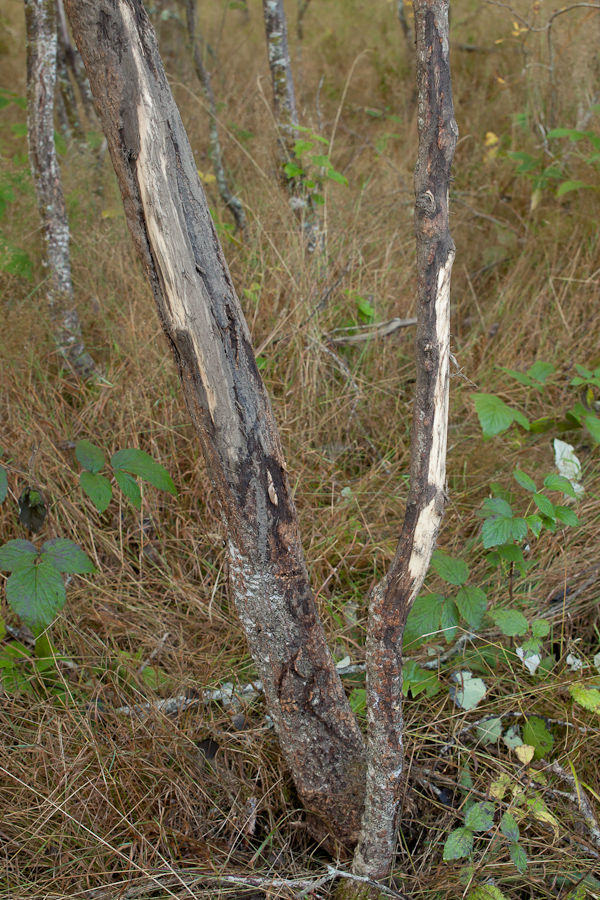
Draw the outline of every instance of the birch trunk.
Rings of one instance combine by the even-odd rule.
[[[294,158],[294,145],[298,137],[297,127],[298,123],[294,85],[289,53],[287,31],[287,23],[282,0],[263,0],[263,8],[270,70],[272,78],[275,116],[277,124],[281,159],[284,164]]]
[[[208,108],[209,122],[209,136],[210,154],[219,193],[223,201],[233,214],[237,229],[242,232],[246,223],[242,204],[238,197],[234,196],[230,191],[224,169],[217,122],[216,102],[212,86],[212,80],[210,72],[205,67],[202,56],[202,42],[197,34],[196,23],[196,0],[185,0],[187,30],[192,47],[193,60],[196,73],[202,87]]]
[[[374,591],[370,603],[367,643],[367,693],[368,727],[366,799],[360,839],[353,862],[354,873],[379,880],[388,874],[392,865],[399,804],[403,789],[402,640],[406,619],[428,569],[445,506],[446,458],[449,375],[450,310],[450,275],[455,252],[449,230],[448,199],[450,172],[458,132],[454,117],[449,63],[448,0],[415,0],[419,149],[414,179],[418,285],[416,353],[416,384],[411,442],[411,474],[406,513],[396,555],[388,573]]]
[[[248,329],[212,222],[189,143],[162,66],[153,30],[140,0],[64,0],[73,32],[85,65],[122,194],[128,226],[156,302],[157,309],[181,379],[185,398],[227,526],[231,589],[285,757],[303,804],[346,846],[356,843],[364,794],[364,749],[362,737],[328,649],[308,580],[293,499],[274,416],[256,365]]]
[[[54,0],[25,0],[27,47],[28,146],[30,163],[39,211],[42,219],[47,250],[48,280],[47,297],[58,350],[80,376],[87,377],[93,373],[95,366],[82,341],[80,322],[74,306],[74,294],[71,276],[69,248],[69,230],[61,179],[54,143],[54,95],[56,83],[57,36]]]

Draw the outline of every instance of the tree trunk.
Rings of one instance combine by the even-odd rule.
[[[27,47],[28,141],[30,165],[35,185],[38,206],[43,223],[47,250],[47,261],[49,269],[47,296],[59,351],[80,376],[87,377],[94,371],[95,366],[82,341],[80,322],[74,306],[74,294],[71,277],[69,249],[69,231],[59,166],[57,161],[54,140],[54,94],[56,83],[57,37],[54,0],[25,0]]]
[[[154,33],[141,0],[64,0],[73,32],[85,65],[122,194],[128,226],[149,283],[180,376],[186,401],[227,526],[230,574],[232,592],[283,751],[303,804],[348,847],[356,843],[364,794],[364,742],[331,657],[310,588],[298,528],[297,517],[274,416],[255,361],[249,333],[206,203],[193,155],[161,63]]]
[[[209,122],[209,133],[210,155],[220,196],[227,207],[232,211],[238,231],[243,231],[246,223],[242,202],[230,192],[226,177],[223,162],[218,130],[215,96],[212,87],[211,75],[204,65],[202,57],[202,42],[197,34],[196,25],[196,0],[185,0],[186,18],[188,34],[191,44],[195,70],[202,87],[208,108]]]
[[[359,844],[352,864],[355,873],[379,880],[389,873],[393,858],[398,809],[403,789],[402,638],[408,613],[422,585],[434,549],[445,505],[450,325],[450,277],[455,251],[449,231],[448,196],[450,173],[458,132],[454,117],[449,63],[448,0],[415,0],[419,143],[418,158],[414,177],[418,288],[416,352],[416,384],[411,442],[411,476],[405,519],[395,558],[388,573],[374,591],[370,602],[367,642],[367,698],[368,722],[366,802]]]
[[[289,53],[287,33],[287,23],[282,0],[263,0],[263,7],[269,62],[272,78],[275,116],[278,129],[281,160],[284,164],[294,158],[294,145],[298,137],[297,127],[298,123],[294,85]]]
[[[405,0],[397,0],[397,9],[398,17],[403,34],[408,48],[411,53],[414,52],[414,37],[406,13]]]

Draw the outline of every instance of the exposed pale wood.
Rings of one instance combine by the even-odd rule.
[[[415,0],[419,145],[415,177],[415,220],[418,286],[416,352],[416,383],[411,441],[411,476],[405,518],[396,554],[389,572],[373,592],[370,603],[367,643],[367,698],[368,724],[366,800],[360,840],[354,857],[353,872],[379,880],[388,874],[393,858],[398,809],[403,787],[402,638],[408,613],[422,585],[432,555],[445,505],[446,459],[450,337],[450,275],[455,253],[448,222],[448,190],[451,166],[458,133],[454,118],[449,60],[448,21],[448,0]]]
[[[364,794],[364,749],[362,737],[330,655],[311,591],[302,550],[295,507],[274,416],[255,361],[249,333],[206,202],[189,143],[163,69],[154,32],[141,0],[65,0],[65,5],[88,76],[122,194],[128,226],[149,283],[180,376],[187,404],[228,530],[230,586],[283,751],[303,803],[347,847],[357,839]]]
[[[30,165],[35,186],[37,202],[43,225],[48,267],[48,276],[46,293],[56,340],[59,351],[79,375],[87,377],[94,371],[95,366],[83,343],[79,318],[74,306],[74,294],[71,275],[69,244],[70,237],[61,178],[54,142],[54,96],[57,73],[57,28],[54,0],[25,0],[27,51],[28,144]]]

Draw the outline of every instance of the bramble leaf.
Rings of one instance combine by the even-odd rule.
[[[443,853],[443,859],[447,861],[455,859],[460,859],[470,855],[473,848],[473,833],[470,828],[463,827],[455,829],[451,832],[445,843]]]
[[[48,560],[42,560],[39,564],[17,569],[9,578],[6,585],[7,600],[11,608],[34,633],[38,634],[47,628],[53,621],[58,611],[64,606],[66,595],[63,578],[54,565]]]
[[[450,584],[459,586],[464,584],[468,580],[469,574],[469,569],[466,563],[461,559],[454,558],[440,551],[436,550],[432,555],[431,564],[442,579]]]
[[[465,817],[465,826],[475,832],[481,832],[486,831],[493,827],[493,820],[495,809],[493,803],[487,801],[484,801],[473,804],[468,810]]]
[[[0,466],[0,504],[4,501],[8,492],[8,482],[6,470]]]
[[[85,552],[75,542],[62,538],[57,538],[45,542],[41,549],[41,556],[42,564],[46,561],[50,562],[58,572],[83,574],[95,572],[96,568]]]
[[[103,475],[96,472],[85,471],[80,474],[80,483],[82,488],[92,502],[99,513],[103,513],[107,508],[112,498],[112,487],[110,481]]]
[[[533,758],[537,760],[541,759],[549,753],[553,747],[554,739],[553,735],[549,732],[543,719],[537,716],[532,716],[527,721],[523,728],[523,740],[526,745],[533,746],[535,751]]]
[[[532,478],[522,471],[517,469],[518,470],[514,470],[513,475],[518,484],[526,490],[533,493],[537,493],[537,488]]]
[[[491,617],[502,633],[506,636],[511,636],[524,635],[528,630],[528,622],[525,616],[517,610],[511,609],[495,609],[491,611]]]
[[[428,594],[417,597],[409,613],[404,633],[403,644],[405,648],[418,646],[426,640],[437,635],[440,628],[440,622],[444,597],[438,594]]]
[[[114,469],[114,476],[117,483],[123,492],[137,509],[141,509],[142,500],[139,485],[131,475],[119,469]]]
[[[92,473],[97,473],[105,466],[105,457],[101,450],[95,445],[87,440],[80,440],[75,447],[75,454],[77,459],[83,467],[83,468]]]
[[[479,628],[487,607],[487,597],[484,591],[480,588],[476,586],[464,586],[457,594],[455,600],[457,606],[462,616],[467,622],[471,628],[475,629]]]
[[[140,477],[158,489],[166,491],[177,497],[177,492],[174,483],[166,469],[143,450],[132,448],[121,450],[114,454],[111,460],[111,464],[115,470],[120,470]]]
[[[19,569],[29,567],[33,565],[38,556],[38,550],[32,542],[22,539],[15,539],[9,541],[0,548],[0,569],[6,571],[15,571]]]

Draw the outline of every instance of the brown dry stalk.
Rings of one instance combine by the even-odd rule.
[[[162,66],[155,35],[141,0],[67,0],[65,5],[88,75],[122,194],[128,227],[156,301],[158,312],[180,376],[187,405],[228,530],[230,586],[284,754],[303,802],[319,821],[348,846],[357,840],[364,790],[364,742],[330,654],[311,590],[300,538],[296,510],[271,405],[257,368],[249,333],[209,211],[189,142]]]

